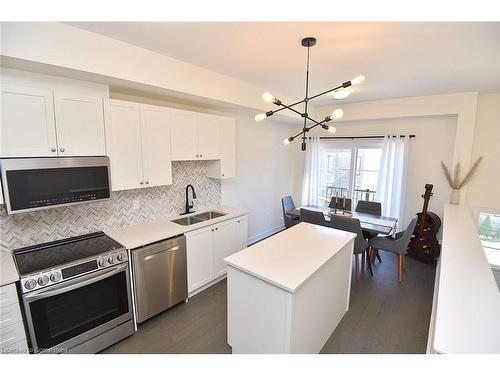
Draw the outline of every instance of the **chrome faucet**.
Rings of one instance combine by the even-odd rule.
[[[192,192],[192,198],[195,199],[197,198],[194,188],[191,184],[190,184],[186,186],[186,201],[185,212],[180,215],[183,215],[195,212],[190,210],[194,207],[194,203],[189,201],[189,188],[191,188]]]

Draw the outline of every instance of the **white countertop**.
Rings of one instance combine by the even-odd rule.
[[[468,212],[461,206],[445,205],[443,235],[437,296],[437,304],[435,314],[433,346],[434,350],[441,353],[500,353],[500,293],[479,238],[476,228]]]
[[[12,254],[10,251],[0,251],[0,286],[8,285],[15,282],[19,280],[19,277],[16,266],[15,266]]]
[[[106,230],[104,233],[129,249],[132,249],[146,245],[211,225],[247,214],[247,210],[225,206],[221,206],[210,209],[201,210],[189,215],[165,217],[134,224],[124,227],[114,228],[110,230]],[[226,215],[213,219],[204,221],[193,225],[185,226],[170,221],[182,217],[192,216],[207,211],[216,211],[226,213]]]
[[[251,246],[224,259],[227,264],[293,293],[299,287],[331,258],[350,241],[357,236],[352,233],[337,230],[332,228],[305,223],[301,223]]]

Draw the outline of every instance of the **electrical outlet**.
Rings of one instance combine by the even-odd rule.
[[[138,210],[140,207],[140,203],[138,199],[134,199],[133,202],[133,209]]]

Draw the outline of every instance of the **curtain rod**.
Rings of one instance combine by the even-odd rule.
[[[321,139],[382,139],[386,137],[383,135],[375,135],[373,136],[324,136],[318,137]],[[407,136],[410,138],[415,138],[416,136],[417,135],[411,134]],[[401,138],[405,137],[405,135],[399,135],[400,139]],[[390,137],[395,138],[398,137],[395,135]],[[308,137],[309,139],[313,137]]]

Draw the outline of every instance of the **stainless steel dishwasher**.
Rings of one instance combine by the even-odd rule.
[[[186,299],[188,295],[187,284],[186,241],[185,236],[183,235],[152,244],[132,251],[132,256],[133,276],[135,288],[135,295],[137,318],[138,322],[142,322],[172,306]]]

